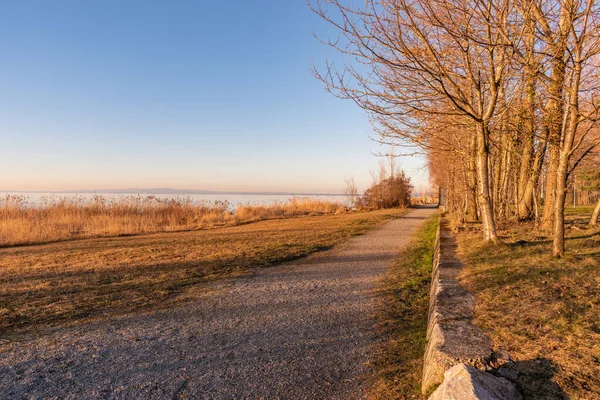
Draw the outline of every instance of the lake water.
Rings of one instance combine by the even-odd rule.
[[[307,198],[326,201],[346,203],[346,199],[344,195],[314,195],[310,194],[282,195],[260,194],[159,194],[137,193],[104,193],[100,192],[94,193],[57,193],[47,192],[43,193],[19,192],[0,192],[0,202],[9,194],[19,196],[24,196],[30,205],[34,205],[44,198],[56,199],[78,197],[76,198],[90,199],[96,196],[101,196],[108,199],[117,199],[125,197],[138,196],[144,197],[149,196],[153,196],[162,199],[190,199],[195,203],[213,203],[216,201],[226,201],[233,207],[239,204],[263,205],[286,202],[293,198]]]

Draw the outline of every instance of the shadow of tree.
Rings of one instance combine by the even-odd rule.
[[[506,363],[490,372],[493,374],[507,379],[515,384],[518,390],[523,396],[524,400],[558,400],[569,399],[569,397],[557,383],[553,379],[556,372],[556,367],[552,361],[544,358],[535,359],[513,362],[513,361]]]
[[[552,243],[552,239],[539,239],[537,240],[519,240],[515,242],[506,243],[506,245],[512,248],[516,248],[532,246],[543,245]],[[575,235],[565,238],[566,242],[573,242],[577,240],[590,239],[598,236],[598,232],[587,233],[589,234]]]

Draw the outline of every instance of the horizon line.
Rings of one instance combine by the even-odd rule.
[[[65,190],[7,190],[1,189],[0,193],[40,193],[63,194],[91,194],[95,193],[114,194],[179,194],[183,195],[190,194],[212,194],[235,195],[309,195],[332,196],[344,196],[344,193],[316,192],[277,191],[247,191],[225,190],[184,189],[162,188],[129,188],[125,189],[87,189]]]

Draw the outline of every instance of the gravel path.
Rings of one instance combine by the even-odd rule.
[[[435,209],[416,209],[403,218],[388,223],[379,229],[352,239],[331,250],[276,267],[256,270],[251,276],[213,283],[210,288],[198,288],[198,299],[175,309],[123,316],[112,320],[60,329],[42,337],[24,342],[6,345],[0,351],[0,399],[82,399],[86,398],[151,399],[203,398],[210,399],[318,399],[353,399],[362,397],[362,378],[369,373],[367,364],[370,351],[377,340],[370,317],[375,308],[374,291],[377,280],[383,276],[390,262],[412,234]]]

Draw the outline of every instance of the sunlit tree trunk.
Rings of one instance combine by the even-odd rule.
[[[487,144],[488,131],[484,124],[478,124],[477,129],[477,160],[476,160],[478,188],[478,195],[483,231],[484,240],[497,243],[498,241],[493,210],[490,196],[489,173],[488,165],[489,151]]]
[[[542,169],[547,147],[547,136],[548,131],[546,129],[544,136],[540,139],[540,143],[538,145],[532,165],[532,171],[523,193],[522,200],[519,204],[519,217],[522,219],[526,219],[525,215],[529,216],[533,215],[535,202],[534,196],[536,195],[536,189],[538,185]]]
[[[589,223],[589,225],[593,226],[597,226],[599,217],[600,217],[600,198],[599,198],[596,205]]]
[[[582,65],[581,60],[577,59],[574,66],[573,75],[569,86],[568,117],[568,124],[565,130],[565,134],[562,138],[556,175],[556,189],[554,209],[553,234],[553,255],[559,257],[564,256],[565,247],[564,240],[564,212],[569,163],[573,148],[575,137],[580,120],[579,109],[579,95]],[[581,50],[578,48],[576,55],[579,59]]]
[[[533,188],[529,189],[530,183],[534,178],[535,170],[533,163],[534,148],[536,132],[536,69],[534,64],[535,28],[534,19],[528,18],[526,24],[527,63],[526,63],[524,76],[525,84],[525,96],[521,118],[522,125],[521,136],[521,149],[520,170],[517,188],[518,198],[517,211],[517,215],[520,220],[525,220],[530,219],[533,215]]]
[[[494,203],[494,210],[497,216],[504,217],[509,214],[509,207],[510,203],[509,198],[511,175],[512,168],[511,168],[513,148],[514,142],[513,133],[509,132],[503,124],[501,130],[501,143],[500,154],[498,155],[499,161],[499,166],[498,171],[495,172],[500,186],[497,189],[496,201]]]
[[[467,222],[474,222],[478,220],[477,205],[477,169],[476,160],[477,156],[476,139],[475,135],[471,135],[469,142],[469,151],[470,155],[468,165],[467,197],[466,208],[466,218]]]
[[[541,224],[541,229],[548,230],[553,226],[554,216],[555,215],[554,210],[556,195],[556,186],[558,170],[558,165],[560,156],[557,141],[559,141],[560,137],[556,138],[554,134],[550,132],[551,141],[549,141],[549,149],[548,170],[546,180],[545,190],[544,205]]]
[[[561,135],[563,119],[563,91],[565,84],[567,41],[570,27],[572,23],[570,13],[566,5],[563,5],[557,34],[555,39],[552,32],[545,32],[545,39],[552,51],[551,74],[551,82],[549,88],[549,99],[545,106],[544,127],[547,131],[549,159],[545,191],[545,200],[541,225],[542,229],[547,230],[552,229],[555,213],[555,204],[557,185],[558,166],[560,162]]]

